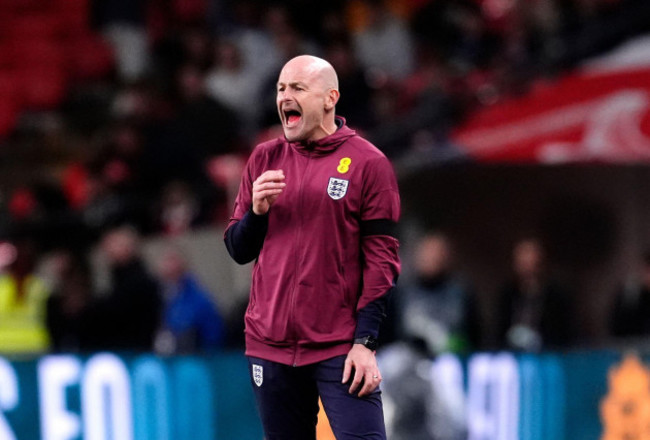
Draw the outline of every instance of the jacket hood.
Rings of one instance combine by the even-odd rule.
[[[335,120],[338,129],[333,133],[325,137],[315,141],[307,141],[289,142],[290,145],[302,154],[328,155],[337,149],[342,144],[350,138],[356,135],[356,131],[349,128],[346,124],[345,118],[336,115]]]

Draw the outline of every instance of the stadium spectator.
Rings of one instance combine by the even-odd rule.
[[[94,25],[99,28],[110,43],[116,55],[119,77],[126,82],[131,82],[142,78],[148,69],[150,56],[145,25],[146,26],[147,0],[101,0],[92,2]]]
[[[650,251],[646,251],[642,257],[640,267],[634,278],[627,283],[616,293],[614,305],[609,319],[610,331],[613,336],[621,338],[638,338],[650,335]]]
[[[498,329],[499,344],[502,348],[525,351],[538,351],[544,349],[568,348],[576,332],[571,301],[567,292],[551,279],[545,266],[545,256],[541,243],[535,238],[525,238],[514,244],[512,256],[513,279],[505,284],[500,292]]]
[[[274,48],[272,38],[268,30],[264,27],[263,18],[265,13],[263,4],[255,0],[239,0],[232,5],[232,20],[231,29],[226,29],[223,36],[228,40],[234,42],[238,46],[244,66],[251,69],[254,65],[255,86],[259,87],[262,82],[279,68],[280,61]]]
[[[346,120],[349,124],[357,129],[367,129],[374,126],[374,122],[371,106],[373,91],[366,76],[361,68],[354,55],[353,48],[346,42],[342,41],[329,44],[325,51],[326,57],[337,71],[340,89],[342,98],[337,105],[341,114],[346,115]]]
[[[174,181],[166,185],[162,191],[159,209],[156,211],[154,220],[155,226],[155,230],[164,235],[176,235],[188,232],[201,220],[201,206],[200,201],[196,195],[187,184],[181,181]]]
[[[126,191],[136,193],[142,191],[143,184],[141,183],[143,167],[142,159],[143,153],[143,147],[142,136],[135,125],[131,124],[126,121],[119,121],[110,127],[110,141],[106,148],[106,156],[103,160],[104,167],[103,173],[109,185],[114,188],[122,192]]]
[[[238,45],[228,39],[223,39],[216,44],[216,61],[212,69],[206,75],[206,90],[210,96],[235,112],[241,124],[240,132],[241,136],[251,135],[257,127],[258,119],[258,107],[250,105],[250,102],[256,102],[259,98],[259,90],[261,79],[258,71],[245,64],[245,60]]]
[[[75,352],[91,350],[94,336],[91,311],[94,298],[90,271],[84,258],[74,255],[66,251],[55,252],[52,258],[56,260],[56,270],[52,293],[47,302],[47,326],[52,342],[52,350],[59,352]]]
[[[443,148],[448,146],[447,133],[459,113],[456,100],[451,91],[449,75],[437,56],[428,47],[422,47],[413,73],[407,76],[399,86],[389,84],[375,93],[375,98],[385,96],[383,102],[388,103],[388,108],[381,114],[376,114],[376,120],[384,122],[375,124],[369,134],[370,138],[379,145],[386,154],[395,158],[406,156],[409,152],[424,153],[438,160],[457,157],[459,153]]]
[[[172,80],[174,75],[182,66],[190,65],[204,71],[211,67],[214,61],[213,46],[216,38],[208,28],[200,22],[193,25],[175,27],[170,31],[162,35],[161,39],[154,44],[151,50],[156,68],[155,77],[164,82]]]
[[[266,11],[264,19],[264,25],[272,39],[274,49],[276,56],[276,71],[283,64],[290,59],[301,54],[318,54],[321,48],[304,34],[300,32],[296,25],[295,20],[293,20],[288,6],[283,4],[277,3],[270,6]],[[272,72],[271,76],[275,76]]]
[[[157,352],[164,354],[175,354],[214,350],[223,346],[225,332],[223,320],[209,292],[204,289],[189,268],[187,260],[180,248],[169,244],[160,255],[157,265],[157,272],[161,285],[164,304],[161,325],[156,338],[155,347]]]
[[[211,156],[231,152],[238,148],[238,126],[235,114],[229,109],[206,93],[203,73],[195,66],[185,65],[177,72],[175,89],[174,112],[170,117],[161,120],[147,131],[147,151],[146,156],[152,182],[159,187],[173,180],[182,180],[192,185],[202,185],[206,183],[206,176],[204,167],[206,159]]]
[[[108,231],[101,237],[101,250],[109,265],[110,273],[110,288],[94,306],[93,332],[97,339],[93,343],[96,349],[123,350],[152,350],[156,332],[159,326],[162,302],[158,284],[150,274],[139,254],[140,248],[139,235],[131,226],[119,226]]]
[[[419,240],[415,255],[414,267],[416,271],[413,282],[399,289],[398,301],[399,325],[403,339],[413,342],[430,356],[434,356],[444,352],[462,352],[474,349],[478,346],[478,331],[479,327],[476,299],[467,282],[455,272],[451,246],[448,238],[443,233],[429,233]]]
[[[353,33],[353,42],[357,58],[367,73],[378,81],[401,80],[411,73],[414,66],[415,49],[412,38],[411,32],[407,24],[389,10],[382,0],[365,0],[364,4],[367,12],[365,26]]]
[[[5,242],[0,245],[0,252],[7,268],[0,276],[0,352],[7,353],[39,353],[47,351],[50,345],[50,339],[46,324],[46,306],[50,292],[44,281],[35,271],[38,254],[37,246],[32,238],[20,237],[13,243]]]

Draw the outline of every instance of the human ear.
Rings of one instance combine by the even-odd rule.
[[[335,89],[329,89],[326,96],[325,103],[325,110],[328,111],[332,110],[335,106],[339,99],[340,95],[339,91]]]

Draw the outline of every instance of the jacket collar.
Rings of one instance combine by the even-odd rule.
[[[307,141],[289,142],[290,146],[302,154],[327,155],[333,152],[342,144],[351,137],[356,135],[356,131],[349,128],[346,124],[345,118],[336,115],[335,121],[338,129],[333,133],[325,137],[315,141]]]

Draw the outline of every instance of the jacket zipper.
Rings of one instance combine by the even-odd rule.
[[[307,162],[300,180],[298,195],[297,213],[299,217],[299,226],[296,232],[294,247],[295,263],[295,268],[294,272],[295,276],[293,288],[290,297],[290,302],[289,321],[291,329],[291,333],[294,338],[294,354],[292,364],[295,368],[297,365],[299,342],[297,337],[295,317],[294,317],[296,297],[296,289],[298,288],[299,278],[300,261],[301,255],[300,251],[301,247],[300,246],[304,217],[302,214],[304,202],[303,198],[304,194],[304,183],[306,175],[312,159],[312,152],[307,152]]]

